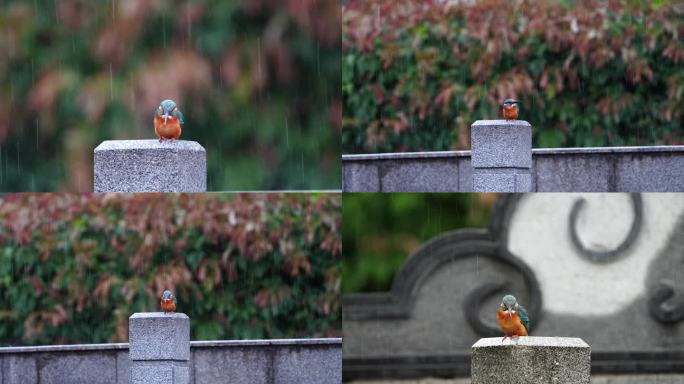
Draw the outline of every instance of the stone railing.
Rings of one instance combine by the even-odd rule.
[[[315,339],[200,341],[185,342],[188,336],[188,316],[181,314],[144,313],[132,315],[129,328],[131,343],[18,347],[0,348],[0,384],[100,383],[104,384],[155,383],[312,383],[324,383],[337,384],[341,382],[342,368],[342,338]]]
[[[472,151],[456,151],[342,155],[343,177],[343,192],[470,192],[474,191],[511,192],[667,192],[684,191],[684,146],[615,147],[585,148],[530,149],[529,126],[526,122],[504,123],[497,121],[479,121],[472,125]]]

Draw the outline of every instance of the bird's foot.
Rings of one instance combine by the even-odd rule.
[[[506,338],[508,338],[508,335],[506,335],[502,338],[502,342],[505,341]]]
[[[159,141],[161,144],[163,141],[163,140],[160,136]]]
[[[516,345],[518,344],[519,340],[519,335],[515,335],[510,338],[514,341],[515,341]]]

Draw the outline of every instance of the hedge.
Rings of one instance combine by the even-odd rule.
[[[134,312],[159,310],[159,298],[164,289],[171,289],[178,296],[178,311],[190,315],[192,339],[230,339],[335,336],[341,335],[340,301],[341,221],[339,194],[249,194],[232,196],[195,194],[78,195],[74,194],[21,194],[6,196],[0,204],[0,343],[7,345],[124,342],[128,339],[128,317]]]
[[[422,1],[406,0],[388,1],[350,0],[343,11],[343,149],[344,153],[464,149],[470,146],[470,126],[475,120],[501,118],[500,105],[505,98],[513,97],[522,101],[521,118],[533,124],[533,144],[537,147],[569,147],[673,144],[684,144],[682,107],[684,103],[684,5],[679,1],[593,0],[575,1],[543,0]]]

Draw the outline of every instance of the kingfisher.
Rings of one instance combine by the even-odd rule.
[[[497,312],[497,320],[499,325],[504,333],[503,341],[507,338],[517,339],[520,336],[528,336],[529,323],[529,319],[527,311],[522,306],[518,304],[516,298],[509,294],[504,296]]]
[[[155,132],[159,138],[160,143],[161,142],[166,139],[174,141],[179,138],[181,134],[183,123],[184,125],[183,115],[173,100],[167,99],[161,102],[155,113],[154,122]]]
[[[515,120],[518,118],[519,110],[519,101],[510,98],[503,101],[503,115],[506,120]]]
[[[171,313],[175,312],[176,308],[176,299],[174,295],[172,294],[170,290],[165,290],[162,295],[160,304],[162,309],[164,313],[171,312]]]

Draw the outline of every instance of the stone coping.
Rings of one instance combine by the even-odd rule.
[[[104,151],[113,151],[130,150],[134,149],[139,150],[167,150],[171,149],[175,150],[194,151],[205,152],[205,149],[198,143],[194,141],[181,140],[160,142],[157,140],[105,140],[95,148],[95,152]]]
[[[541,337],[527,336],[525,337],[520,337],[515,341],[508,339],[503,342],[501,337],[485,338],[480,339],[471,347],[474,348],[505,347],[515,346],[538,347],[580,348],[590,348],[590,346],[580,338],[560,337]]]
[[[222,340],[200,341],[190,341],[190,348],[224,347],[275,346],[295,346],[318,345],[342,345],[342,338],[310,338],[308,339],[274,339],[244,340]],[[62,352],[97,351],[128,350],[130,344],[126,343],[106,343],[104,344],[82,344],[60,345],[31,346],[11,347],[0,347],[0,354],[25,353]]]
[[[673,145],[669,146],[638,146],[616,147],[583,147],[561,148],[532,148],[533,155],[538,156],[569,154],[593,154],[616,153],[632,153],[637,154],[641,153],[645,154],[650,153],[665,153],[684,152],[684,145]],[[342,161],[371,160],[387,160],[410,159],[442,158],[468,157],[472,155],[470,150],[464,150],[460,151],[437,151],[415,152],[378,153],[370,154],[342,154]]]

